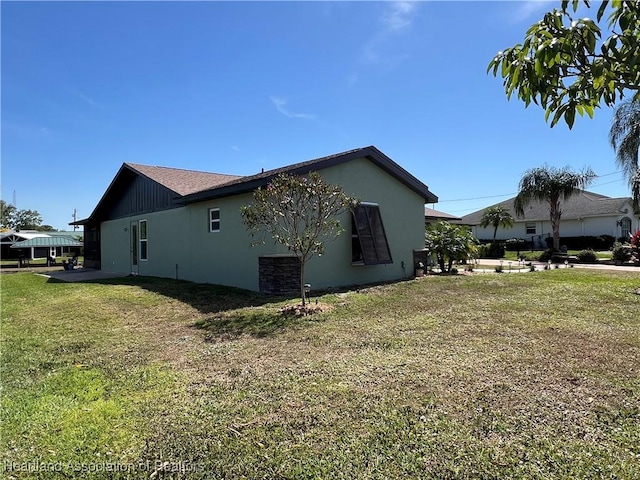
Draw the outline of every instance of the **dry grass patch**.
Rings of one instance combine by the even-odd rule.
[[[9,382],[7,401],[21,403],[28,416],[6,413],[11,458],[27,459],[28,451],[19,434],[46,406],[31,406],[25,399],[47,379],[41,362],[55,358],[53,370],[80,361],[101,374],[91,381],[105,384],[95,397],[118,399],[128,416],[119,433],[134,440],[134,448],[108,446],[112,456],[140,461],[187,462],[201,469],[184,473],[185,478],[630,478],[640,477],[640,347],[638,310],[637,277],[623,273],[588,272],[571,269],[517,275],[436,277],[320,296],[321,311],[305,316],[283,315],[291,305],[289,301],[232,289],[144,278],[93,285],[64,286],[21,280],[2,305],[9,362],[4,367],[11,378],[29,377],[30,387]],[[57,298],[62,291],[86,305],[91,317],[78,321]],[[41,299],[35,323],[29,306],[18,307],[14,299],[29,297],[27,290],[37,291]],[[62,449],[45,457],[60,458],[72,454]],[[74,453],[79,458],[94,458],[95,452]],[[126,379],[126,389],[114,387]],[[96,450],[106,456],[107,445]]]

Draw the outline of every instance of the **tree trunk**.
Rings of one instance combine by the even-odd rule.
[[[556,252],[560,250],[560,237],[559,230],[560,226],[561,212],[558,200],[551,203],[550,215],[550,219],[552,227],[553,237],[553,248]]]
[[[306,298],[304,284],[305,286],[304,276],[305,266],[305,262],[301,257],[300,260],[300,289],[302,301],[303,308],[306,304]]]
[[[495,242],[497,234],[498,225],[495,225],[494,227],[493,242]]]

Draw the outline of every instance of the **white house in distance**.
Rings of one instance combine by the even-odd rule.
[[[634,212],[631,197],[613,198],[587,191],[582,191],[561,202],[562,214],[560,228],[560,237],[601,236],[605,235],[617,238],[628,238],[629,234],[640,230],[640,212]],[[515,212],[514,197],[491,206],[502,206],[508,208],[514,219],[514,225],[510,228],[498,227],[496,239],[501,240],[517,238],[533,242],[535,247],[542,248],[546,246],[545,239],[553,234],[549,215],[549,203],[533,201],[525,210],[524,216],[518,217]],[[471,225],[474,236],[480,240],[489,240],[493,238],[494,226],[483,228],[479,225],[486,208],[461,217],[463,224]]]

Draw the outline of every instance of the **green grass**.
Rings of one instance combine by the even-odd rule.
[[[40,276],[24,273],[2,275],[2,451],[5,473],[16,478],[61,478],[62,472],[44,472],[47,465],[61,468],[68,478],[147,478],[161,465],[174,473],[158,471],[156,477],[181,478],[629,478],[640,478],[640,355],[638,274],[560,269],[513,275],[428,276],[415,281],[323,295],[317,299],[328,310],[306,318],[284,316],[279,311],[290,302],[239,290],[142,277],[83,284],[52,283]],[[15,469],[28,463],[40,465],[40,472],[20,472]]]

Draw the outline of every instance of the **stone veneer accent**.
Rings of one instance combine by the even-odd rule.
[[[281,295],[296,294],[300,294],[300,262],[296,256],[288,255],[269,255],[259,257],[259,289],[261,293]]]

